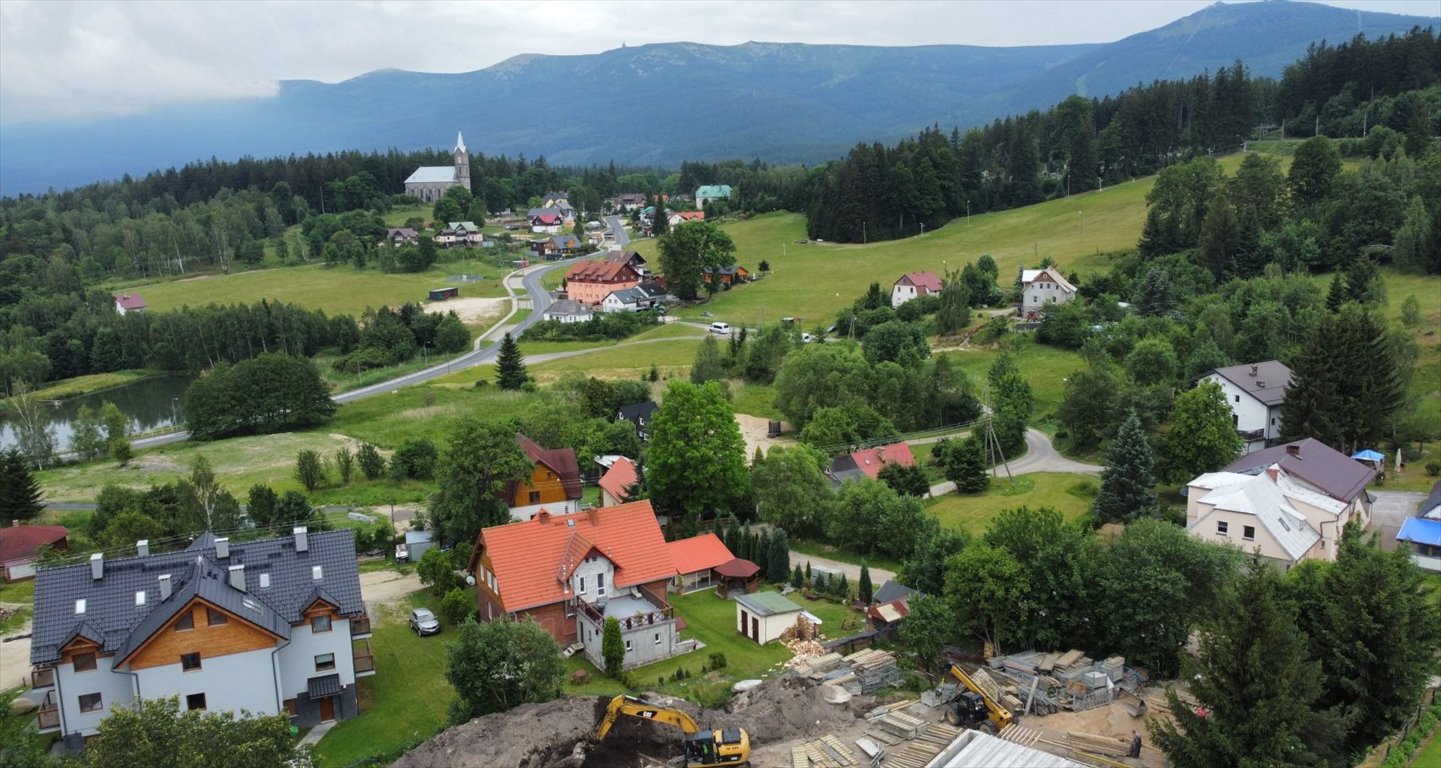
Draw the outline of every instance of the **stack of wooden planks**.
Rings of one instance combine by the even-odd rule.
[[[960,729],[941,723],[935,723],[929,725],[922,733],[899,748],[888,753],[883,759],[881,764],[882,768],[922,768],[944,750],[960,733]]]
[[[854,751],[832,733],[791,747],[791,768],[844,768],[859,765],[859,761]]]

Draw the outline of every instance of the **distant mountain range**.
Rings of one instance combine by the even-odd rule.
[[[1098,97],[1157,79],[1184,78],[1244,60],[1254,75],[1277,76],[1315,41],[1338,43],[1362,33],[1372,38],[1438,23],[1438,19],[1348,10],[1318,4],[1276,1],[1227,5],[1219,3],[1165,26],[1111,43],[1003,48],[968,46],[875,47],[752,42],[728,47],[681,43],[647,45],[578,56],[520,55],[475,73],[431,74],[385,69],[336,84],[285,80],[275,97],[186,104],[115,118],[7,125],[0,132],[0,195],[58,189],[203,159],[434,146],[448,148],[458,127],[474,153],[544,156],[553,163],[677,164],[682,159],[760,158],[768,161],[817,163],[837,157],[858,141],[890,142],[933,124],[963,128],[1054,103],[1073,93]]]

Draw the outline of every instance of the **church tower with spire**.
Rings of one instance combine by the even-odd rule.
[[[468,191],[471,191],[469,160],[469,154],[460,131],[458,129],[456,145],[452,153],[455,170],[454,181]]]

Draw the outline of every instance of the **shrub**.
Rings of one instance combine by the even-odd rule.
[[[710,669],[721,669],[727,667],[727,659],[724,653],[720,652],[714,652],[709,654]]]
[[[1434,477],[1441,476],[1441,460],[1433,460],[1427,462],[1425,466],[1425,471],[1428,476]]]
[[[469,598],[464,590],[460,588],[456,588],[447,592],[440,606],[442,615],[453,625],[458,625],[468,617],[475,613],[475,603]]]

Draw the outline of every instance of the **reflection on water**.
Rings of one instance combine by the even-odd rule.
[[[42,406],[50,417],[51,426],[54,431],[57,452],[69,451],[72,431],[71,423],[80,407],[88,405],[98,413],[103,402],[113,402],[129,420],[127,432],[131,434],[147,432],[175,425],[180,419],[180,399],[193,377],[186,375],[170,375],[147,379],[98,392],[57,402],[47,402]],[[0,421],[0,450],[17,444],[13,421]]]

